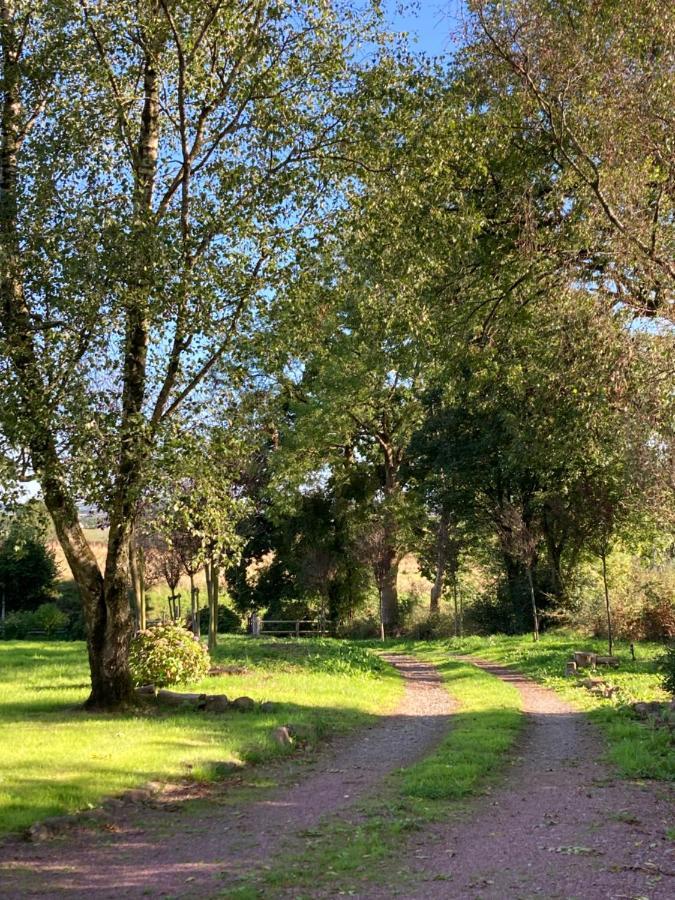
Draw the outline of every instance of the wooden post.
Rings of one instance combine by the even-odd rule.
[[[299,638],[300,634],[300,621],[296,619],[295,626],[295,634],[296,638]]]

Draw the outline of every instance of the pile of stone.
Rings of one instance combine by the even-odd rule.
[[[232,710],[242,712],[250,712],[258,709],[262,712],[272,712],[275,708],[274,703],[264,702],[258,705],[251,697],[243,696],[231,700],[224,694],[211,695],[204,693],[184,693],[161,689],[156,691],[152,684],[137,688],[137,693],[145,698],[154,699],[160,703],[185,708],[190,708],[213,713],[221,713]]]
[[[575,651],[572,659],[567,661],[565,668],[565,676],[572,676],[577,674],[578,670],[585,668],[590,668],[594,669],[597,667],[614,668],[618,668],[620,664],[619,658],[615,656],[604,656],[593,652],[583,651]]]

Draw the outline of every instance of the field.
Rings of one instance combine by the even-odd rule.
[[[246,674],[212,677],[184,689],[251,697],[257,701],[270,700],[280,704],[273,713],[229,713],[219,716],[195,712],[179,712],[93,715],[78,709],[87,695],[88,671],[84,644],[59,642],[0,642],[0,833],[20,829],[41,818],[85,808],[105,798],[153,779],[170,780],[187,777],[209,780],[231,765],[268,759],[281,752],[271,738],[273,727],[291,722],[316,735],[353,728],[394,707],[402,689],[399,675],[386,664],[375,670],[371,655],[350,643],[322,640],[254,642],[242,637],[223,637],[215,661],[246,666]]]

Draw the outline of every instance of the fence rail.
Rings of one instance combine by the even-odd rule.
[[[258,636],[263,634],[274,635],[293,635],[297,637],[304,635],[314,635],[327,634],[328,630],[325,622],[318,620],[260,620],[258,630],[253,629],[253,634]],[[282,626],[273,628],[268,626]]]

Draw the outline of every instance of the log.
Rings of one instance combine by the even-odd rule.
[[[576,674],[577,670],[577,664],[574,660],[570,660],[566,662],[564,676],[568,677]]]
[[[615,656],[597,656],[595,662],[596,666],[609,667],[614,668],[618,668],[620,664],[619,658]]]

